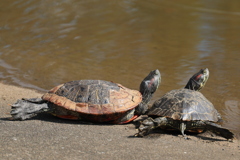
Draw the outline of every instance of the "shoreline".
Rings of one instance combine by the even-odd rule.
[[[189,135],[190,140],[183,139],[180,133],[161,132],[151,134],[143,138],[133,138],[133,135],[137,132],[133,123],[122,125],[110,125],[83,123],[78,121],[63,120],[45,113],[26,121],[11,121],[9,113],[12,108],[8,105],[18,101],[16,99],[41,97],[42,92],[6,84],[0,82],[0,131],[0,141],[1,145],[0,154],[0,159],[227,159],[239,159],[240,155],[240,145],[239,140],[235,139],[231,143],[222,138],[211,134],[207,132],[202,134],[195,135]]]

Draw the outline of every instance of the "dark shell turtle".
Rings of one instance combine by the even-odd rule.
[[[204,97],[202,93],[198,92],[205,84],[209,76],[209,72],[208,69],[203,69],[191,77],[187,85],[182,89],[173,90],[165,94],[164,96],[157,100],[149,110],[147,114],[148,114],[149,118],[143,121],[143,122],[139,128],[139,133],[136,134],[136,136],[143,136],[147,134],[154,128],[171,129],[175,129],[180,130],[183,136],[187,139],[187,137],[184,133],[185,130],[200,133],[204,130],[208,130],[227,139],[233,139],[233,133],[217,124],[215,123],[222,120],[220,115],[211,102]]]
[[[158,88],[160,81],[160,72],[157,70],[155,70],[150,72],[148,76],[143,80],[140,86],[140,92],[136,90],[132,90],[125,87],[120,84],[102,80],[85,80],[73,81],[65,83],[55,87],[48,92],[43,95],[41,99],[37,98],[27,99],[18,100],[12,107],[11,116],[15,119],[25,120],[34,116],[41,112],[47,112],[51,113],[56,116],[61,118],[72,119],[96,122],[122,123],[126,123],[132,121],[140,115],[145,113],[147,109],[147,105],[156,89]]]
[[[149,110],[148,115],[151,116],[159,116],[159,115],[177,120],[187,121],[204,120],[215,122],[217,122],[221,120],[221,118],[219,114],[211,102],[204,97],[202,93],[195,91],[187,89],[179,89],[177,90],[173,90],[167,93],[153,104],[152,108]]]

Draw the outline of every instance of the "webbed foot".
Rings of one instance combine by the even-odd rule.
[[[15,120],[23,120],[28,119],[36,115],[41,112],[48,111],[48,105],[45,103],[39,104],[39,101],[35,101],[38,103],[34,103],[30,101],[26,100],[18,100],[16,103],[12,104],[11,112],[12,118]]]
[[[137,132],[134,136],[138,137],[142,137],[148,134],[154,127],[154,120],[152,118],[148,118],[143,121],[138,129],[138,134]]]

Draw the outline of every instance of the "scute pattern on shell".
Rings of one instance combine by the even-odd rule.
[[[173,90],[167,93],[153,104],[152,108],[149,110],[148,115],[151,116],[162,116],[172,118],[175,120],[191,121],[192,120],[203,120],[216,122],[219,120],[217,111],[214,107],[212,103],[205,98],[200,92],[187,89],[180,89],[176,90]]]
[[[111,114],[128,111],[136,107],[142,100],[142,96],[140,92],[136,90],[132,90],[125,87],[119,84],[107,81],[99,80],[82,80],[78,81],[72,81],[58,86],[52,89],[47,93],[43,95],[43,99],[51,102],[60,107],[66,108],[66,109],[79,112],[79,113],[100,115]]]

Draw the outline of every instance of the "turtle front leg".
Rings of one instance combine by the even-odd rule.
[[[142,137],[148,134],[149,134],[149,132],[155,128],[163,126],[166,126],[168,122],[167,118],[164,117],[160,117],[153,119],[150,117],[146,119],[142,122],[142,123],[138,129],[138,133],[134,135],[136,136],[141,137]]]
[[[186,124],[182,122],[180,125],[180,130],[184,138],[184,139],[188,140],[189,139],[185,133],[184,135],[184,132],[186,128]]]

